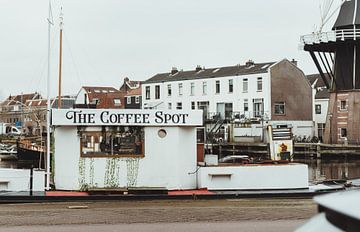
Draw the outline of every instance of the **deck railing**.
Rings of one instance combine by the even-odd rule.
[[[205,115],[204,115],[206,120],[215,120],[219,119],[234,120],[256,120],[260,121],[261,119],[265,120],[265,119],[269,120],[268,119],[269,112],[263,111],[244,111],[242,112],[238,111],[235,111],[231,112],[225,112],[225,114],[221,114],[220,112],[209,112]]]
[[[360,29],[344,29],[342,30],[337,30],[326,32],[314,32],[311,34],[301,36],[300,39],[301,46],[308,45],[310,45],[318,43],[323,43],[339,41],[351,40],[355,40],[360,37]]]
[[[44,152],[46,151],[46,147],[44,146],[39,145],[35,143],[29,142],[31,141],[20,141],[19,144],[18,144],[20,148],[36,151]]]

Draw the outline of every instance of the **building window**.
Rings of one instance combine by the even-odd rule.
[[[93,98],[91,102],[91,104],[97,104],[95,105],[99,104],[100,100],[97,98]]]
[[[229,93],[233,93],[233,79],[230,79],[229,82]]]
[[[113,99],[115,107],[116,106],[120,106],[121,104],[121,100],[119,99]]]
[[[216,82],[216,91],[215,91],[217,94],[220,93],[220,82],[218,79]]]
[[[178,92],[179,96],[182,96],[183,94],[183,85],[184,84],[180,83],[178,85]]]
[[[176,110],[177,109],[178,110],[182,110],[182,102],[177,102]]]
[[[150,98],[150,86],[146,86],[145,90],[146,94],[145,92],[146,96],[146,99],[149,100]]]
[[[119,130],[117,126],[113,129],[110,127],[105,128],[103,131],[94,131],[90,132],[86,131],[81,132],[80,136],[81,152],[81,157],[102,157],[106,158],[111,157],[118,157],[135,156],[144,157],[144,132],[143,127],[133,126],[135,127],[120,127]]]
[[[243,92],[248,92],[248,79],[246,78],[244,79],[243,80]]]
[[[321,105],[320,104],[316,104],[315,107],[315,114],[321,114]]]
[[[127,97],[126,100],[127,98],[127,104],[131,104],[131,97]]]
[[[195,110],[195,102],[193,102],[195,101],[191,102],[191,109],[194,110]]]
[[[169,97],[170,97],[172,93],[171,84],[168,84],[167,87],[167,92]]]
[[[193,96],[194,96],[195,88],[195,83],[191,82],[193,83],[190,83],[190,95]]]
[[[140,103],[140,96],[136,96],[135,99],[135,103],[138,104]]]
[[[172,103],[170,101],[168,104],[168,109],[171,110],[172,108]]]
[[[347,129],[345,128],[340,128],[340,137],[342,138],[346,138],[347,136]]]
[[[247,112],[249,110],[248,99],[244,99],[244,112]]]
[[[317,127],[318,133],[318,137],[321,142],[323,142],[323,138],[325,129],[325,123],[318,123],[317,126],[318,124],[318,129]]]
[[[155,88],[155,99],[160,99],[160,85],[156,85]]]
[[[340,103],[340,110],[346,110],[347,108],[346,101],[345,100],[341,100]]]
[[[274,107],[274,114],[277,115],[285,115],[285,102],[275,102]]]
[[[203,95],[207,95],[207,83],[205,80],[202,84],[202,91]]]
[[[263,78],[259,77],[257,79],[257,91],[262,91],[262,79]]]

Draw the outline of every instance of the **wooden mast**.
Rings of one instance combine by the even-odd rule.
[[[58,109],[61,109],[61,94],[62,74],[62,42],[63,24],[63,16],[62,9],[61,7],[60,20],[60,43],[59,60],[59,72],[58,89]]]

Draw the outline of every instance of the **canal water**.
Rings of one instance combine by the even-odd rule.
[[[345,158],[343,159],[330,160],[308,159],[301,159],[295,160],[295,162],[308,164],[309,168],[309,181],[335,180],[340,179],[360,179],[360,160],[347,159]],[[33,164],[30,162],[6,161],[0,161],[0,168],[30,168]]]
[[[345,159],[327,160],[313,159],[309,159],[295,160],[295,162],[304,163],[308,165],[309,169],[309,180],[312,181],[330,180],[345,179],[360,179],[360,160],[355,159],[349,159],[343,158]]]

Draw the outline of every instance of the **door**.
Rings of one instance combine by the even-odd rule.
[[[261,117],[263,114],[263,110],[264,108],[263,103],[263,99],[254,99],[253,101],[253,105],[254,117]]]
[[[217,103],[217,113],[220,117],[221,119],[225,119],[225,103]]]

